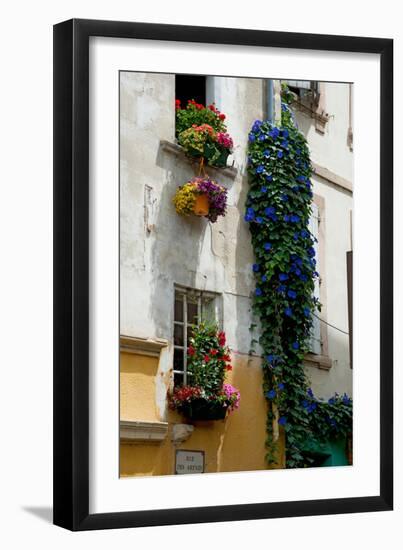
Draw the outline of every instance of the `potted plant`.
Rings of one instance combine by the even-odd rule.
[[[207,217],[212,223],[216,222],[218,216],[224,216],[226,211],[227,201],[227,189],[212,180],[207,176],[202,177],[195,177],[177,189],[176,193],[173,199],[176,211],[180,215],[188,216],[192,214],[199,216]]]
[[[212,104],[206,107],[197,103],[193,100],[189,100],[186,108],[182,109],[179,100],[176,100],[176,135],[178,142],[183,148],[188,156],[197,159],[202,159],[206,164],[216,167],[226,167],[228,155],[232,153],[233,147],[233,141],[231,137],[228,133],[224,121],[226,117]]]
[[[229,350],[225,342],[225,333],[218,330],[216,325],[211,325],[201,322],[194,330],[188,350],[188,374],[191,381],[189,385],[175,387],[169,398],[170,407],[184,415],[188,420],[216,420],[223,419],[231,412],[239,407],[240,397],[240,392],[231,385],[224,382],[227,371],[231,370]]]

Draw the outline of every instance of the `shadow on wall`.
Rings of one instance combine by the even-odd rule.
[[[246,173],[242,178],[236,206],[238,213],[238,224],[236,232],[236,240],[237,244],[235,254],[235,262],[237,269],[235,284],[235,308],[237,320],[235,331],[235,341],[239,344],[236,350],[246,354],[259,351],[260,347],[253,344],[252,340],[255,338],[258,340],[259,332],[259,320],[254,317],[252,307],[254,284],[254,279],[250,273],[252,266],[248,262],[245,266],[245,257],[249,257],[253,263],[254,259],[251,238],[248,225],[244,220],[245,205],[248,191],[248,176]],[[245,248],[248,249],[246,253]]]
[[[157,331],[156,336],[168,339],[172,339],[173,326],[174,282],[189,287],[195,287],[196,277],[203,237],[206,231],[208,220],[194,216],[185,219],[177,215],[174,207],[173,200],[177,187],[195,176],[192,166],[184,163],[175,156],[165,152],[159,148],[155,164],[163,169],[163,181],[156,199],[156,211],[152,230],[145,239],[150,242],[149,267],[151,271],[150,306],[150,316],[153,320]]]

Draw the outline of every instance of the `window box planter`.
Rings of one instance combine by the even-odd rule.
[[[184,148],[186,155],[192,159],[197,160],[199,164],[203,159],[203,164],[217,168],[227,168],[227,160],[229,156],[232,152],[230,149],[218,146],[213,143],[205,143],[202,154],[200,151],[189,146]],[[179,144],[183,147],[183,142]]]
[[[199,398],[191,401],[183,403],[179,412],[189,420],[195,421],[202,420],[222,420],[226,417],[228,409],[228,403],[219,403],[215,401],[210,401],[203,398]]]
[[[186,373],[191,377],[192,385],[187,384],[176,386],[169,395],[169,406],[190,420],[222,420],[230,413],[239,407],[240,397],[240,392],[230,384],[224,382],[227,371],[232,370],[230,352],[226,344],[225,332],[219,330],[217,325],[202,322],[194,327],[187,353]]]

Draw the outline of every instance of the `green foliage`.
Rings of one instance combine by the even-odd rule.
[[[176,136],[178,137],[180,133],[194,125],[199,126],[205,124],[209,125],[217,132],[226,132],[225,115],[222,115],[213,105],[206,107],[191,100],[190,100],[185,107],[181,108],[180,104],[176,103]]]
[[[190,339],[190,344],[188,352],[188,370],[191,375],[192,385],[203,387],[208,394],[218,393],[222,388],[224,381],[226,370],[226,358],[229,358],[229,351],[225,344],[225,336],[219,332],[216,325],[202,322],[195,329]]]
[[[342,397],[336,393],[335,395],[326,401],[316,399],[313,395],[308,397],[304,404],[310,414],[310,425],[314,438],[319,442],[325,442],[331,440],[348,437],[352,432],[352,401],[345,393]]]
[[[316,406],[309,406],[313,395],[308,385],[303,366],[304,355],[308,351],[313,312],[320,309],[320,305],[314,297],[314,280],[317,276],[313,235],[309,232],[309,219],[311,214],[312,186],[310,179],[312,171],[308,147],[305,138],[294,125],[292,113],[287,105],[282,103],[282,125],[278,128],[268,121],[255,121],[249,136],[248,170],[250,186],[247,199],[245,220],[249,222],[256,262],[253,267],[256,279],[254,310],[260,317],[262,330],[260,343],[264,351],[263,371],[264,375],[263,388],[268,404],[267,433],[268,462],[277,462],[277,448],[273,436],[273,404],[277,407],[279,414],[279,424],[285,429],[286,443],[286,464],[288,468],[305,466],[310,463],[303,453],[304,444],[311,438],[321,439],[332,435],[333,422],[327,422],[327,415],[339,422],[346,420],[349,413],[343,403],[341,409],[338,401],[333,405],[316,402]]]
[[[218,141],[221,137],[221,135],[216,133],[210,125],[206,124],[202,124],[202,125],[189,128],[181,132],[178,136],[178,142],[185,150],[189,156],[198,158],[203,157],[207,163],[209,165],[217,167],[226,167],[227,159],[231,151],[231,148],[226,147]]]
[[[180,412],[189,418],[209,420],[221,419],[239,407],[240,397],[240,392],[230,384],[225,383],[225,376],[227,371],[231,370],[229,349],[226,345],[226,338],[225,333],[219,330],[217,325],[201,321],[193,330],[188,351],[187,371],[191,384],[175,387],[173,392],[169,396],[170,407]]]
[[[185,108],[181,107],[179,100],[176,100],[176,135],[178,142],[184,149],[187,155],[194,158],[204,159],[205,163],[211,166],[220,167],[226,167],[227,159],[232,150],[234,142],[228,132],[224,121],[226,116],[222,113],[212,104],[206,107],[197,103],[193,100],[189,100]]]

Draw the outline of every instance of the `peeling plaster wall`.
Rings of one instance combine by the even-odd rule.
[[[251,313],[251,296],[255,286],[251,266],[254,261],[248,225],[243,221],[244,205],[248,188],[245,162],[248,132],[254,120],[262,118],[265,99],[263,82],[259,79],[226,78],[208,77],[209,94],[213,91],[218,108],[227,114],[228,132],[234,137],[235,149],[229,160],[238,169],[235,177],[207,169],[210,175],[228,188],[228,213],[213,225],[203,218],[183,218],[176,214],[172,201],[176,188],[195,175],[195,168],[182,156],[178,156],[161,147],[161,140],[174,142],[175,132],[174,94],[175,90],[174,75],[121,72],[120,101],[120,264],[121,334],[136,337],[165,339],[169,344],[161,353],[153,392],[155,396],[157,417],[163,420],[173,417],[167,410],[166,397],[172,362],[174,284],[220,293],[223,297],[223,320],[229,346],[240,357],[250,351],[252,338],[258,338],[258,329],[253,335],[248,328],[256,322]],[[326,259],[321,275],[326,278],[327,319],[341,328],[347,328],[347,295],[345,251],[350,249],[350,231],[349,212],[352,207],[352,195],[317,177],[313,177],[314,193],[324,198],[326,214]],[[352,177],[352,155],[347,146],[348,85],[326,85],[326,109],[331,116],[324,135],[317,134],[313,119],[301,113],[297,114],[298,125],[307,137],[314,161],[347,179]],[[351,393],[352,380],[348,352],[348,337],[328,328],[328,346],[333,365],[329,372],[308,366],[307,372],[317,396],[327,397],[337,391]],[[125,450],[124,455],[128,461],[124,469],[128,474],[133,448]],[[237,377],[239,368],[245,368],[242,361],[234,361],[233,376]],[[248,395],[248,389],[239,386],[242,395]]]
[[[174,141],[175,126],[174,111],[174,76],[132,73],[121,73],[121,335],[164,338],[172,341],[173,320],[174,283],[223,294],[223,312],[228,342],[231,348],[247,354],[250,348],[251,301],[250,296],[254,288],[252,271],[253,255],[248,227],[243,220],[244,203],[247,191],[245,164],[248,131],[255,118],[262,118],[263,89],[261,80],[228,78],[215,79],[213,85],[220,100],[216,105],[227,113],[229,130],[237,146],[232,157],[238,169],[236,179],[219,174],[219,181],[229,188],[228,213],[215,224],[210,224],[206,219],[193,217],[183,218],[176,214],[172,201],[176,188],[196,174],[194,168],[183,158],[161,149],[160,140]],[[213,170],[207,170],[213,178],[216,174]]]

